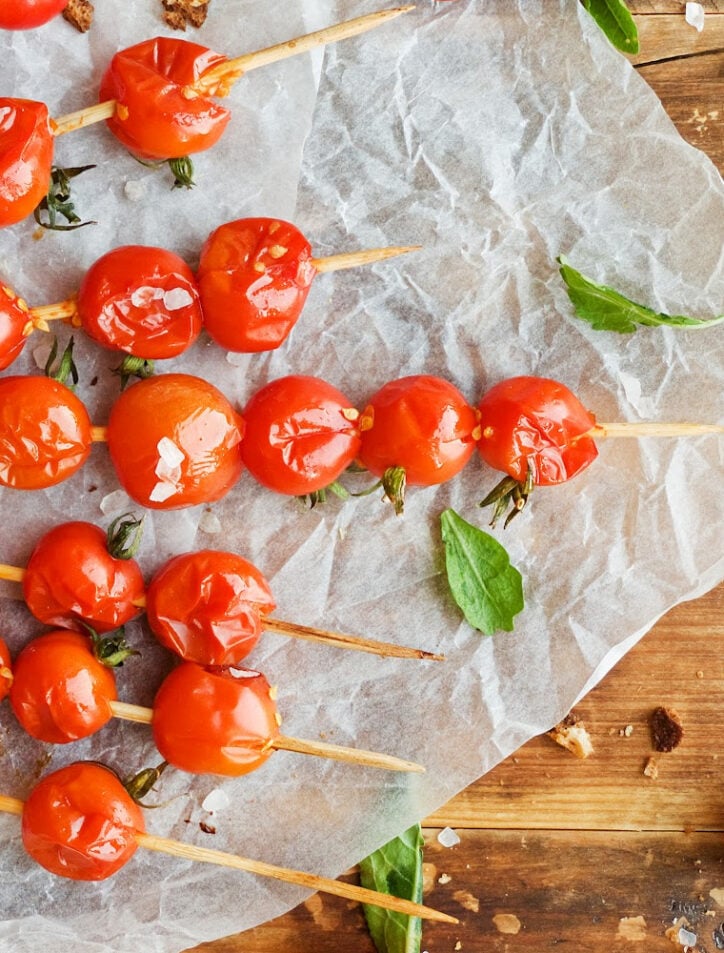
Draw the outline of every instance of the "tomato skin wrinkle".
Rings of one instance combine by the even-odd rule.
[[[57,630],[33,639],[19,652],[13,667],[13,681],[10,691],[10,702],[17,719],[26,732],[36,739],[49,743],[64,744],[89,736],[105,725],[113,717],[110,702],[117,699],[114,675],[111,670],[95,658],[87,636],[67,630]]]
[[[10,287],[0,285],[0,370],[6,369],[21,354],[32,328],[31,321],[27,305]]]
[[[218,500],[227,493],[240,477],[243,469],[240,447],[244,430],[244,421],[220,391],[201,378],[183,374],[166,374],[152,377],[134,384],[122,393],[112,408],[107,429],[108,449],[119,479],[127,493],[138,503],[151,509],[174,509]]]
[[[300,375],[291,375],[271,382],[254,394],[243,410],[246,430],[241,450],[244,463],[253,477],[263,485],[279,493],[301,496],[323,489],[335,481],[357,457],[361,442],[356,413],[345,396],[329,384],[317,378]]]
[[[144,359],[161,359],[175,357],[191,346],[201,332],[202,316],[197,285],[192,271],[183,259],[168,250],[151,246],[129,245],[116,248],[99,258],[87,271],[80,285],[77,302],[78,312],[84,331],[94,340],[109,349],[122,351]]]
[[[249,773],[262,765],[274,751],[271,745],[279,732],[279,719],[271,688],[265,677],[257,672],[236,669],[234,674],[227,668],[209,669],[185,661],[168,675],[159,689],[154,702],[152,727],[156,746],[164,759],[179,769],[192,773],[205,773],[228,776],[238,776]]]
[[[10,652],[7,645],[4,640],[0,637],[0,701],[2,701],[9,693],[12,682],[12,665]]]
[[[12,376],[0,379],[0,484],[18,489],[32,490],[50,487],[70,477],[85,463],[91,448],[91,421],[83,404],[66,386],[50,378],[39,376]]]
[[[16,224],[30,214],[49,191],[54,150],[54,142],[47,106],[39,101],[2,97],[0,101],[0,227]]]
[[[138,846],[136,834],[145,832],[145,824],[142,812],[113,772],[98,762],[75,762],[44,777],[35,785],[24,805],[21,823],[21,834],[25,851],[42,867],[56,875],[79,881],[100,881],[112,876],[130,860]]]
[[[441,378],[425,375],[414,375],[390,382],[377,391],[362,412],[360,422],[362,436],[359,460],[373,474],[380,477],[391,467],[404,467],[407,484],[427,486],[445,482],[461,471],[474,451],[476,444],[477,413],[454,386]]]
[[[230,112],[207,96],[185,97],[184,88],[192,84],[207,70],[227,60],[225,56],[198,44],[177,38],[157,37],[142,42],[119,52],[115,55],[101,81],[98,101],[117,100],[116,114],[106,122],[110,130],[131,153],[145,159],[160,160],[182,157],[211,148],[221,137],[230,118]]]
[[[22,581],[24,598],[32,614],[43,624],[84,631],[83,622],[99,632],[108,632],[128,622],[139,614],[141,610],[133,603],[142,600],[145,587],[140,568],[134,560],[114,558],[108,551],[106,533],[99,527],[89,522],[71,521],[52,528],[37,542],[28,561]]]
[[[35,28],[44,24],[57,15],[67,6],[68,0],[4,0],[0,5],[0,29],[17,30],[22,30]]]
[[[500,382],[485,394],[479,403],[481,436],[478,447],[482,459],[490,466],[507,474],[520,482],[525,480],[530,465],[534,484],[544,486],[560,484],[572,478],[591,464],[598,454],[594,439],[584,435],[595,426],[595,418],[566,386],[551,379],[528,376],[520,376]]]
[[[159,570],[148,585],[146,611],[148,624],[159,642],[185,660],[208,666],[227,666],[237,664],[252,650],[261,635],[263,618],[274,610],[275,602],[266,579],[254,565],[234,553],[212,550],[203,550],[174,557]]]
[[[285,341],[297,321],[306,301],[316,270],[311,259],[311,246],[302,233],[291,223],[271,218],[248,218],[225,223],[212,232],[202,248],[197,276],[207,332],[221,346],[230,351],[249,353],[276,349]]]

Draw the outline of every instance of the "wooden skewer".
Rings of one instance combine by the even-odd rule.
[[[333,255],[328,257],[312,258],[311,262],[318,273],[325,273],[353,268],[385,260],[397,256],[420,250],[421,246],[400,246],[371,249]]]
[[[81,323],[78,315],[77,302],[74,296],[61,302],[28,309],[33,328],[43,331],[49,331],[48,322],[58,320],[62,320],[76,327],[80,327]]]
[[[117,104],[116,100],[109,100],[59,117],[51,121],[51,127],[54,135],[59,136],[111,118],[115,115]]]
[[[424,773],[424,767],[416,763],[385,754],[365,750],[282,736],[278,736],[270,741],[269,747],[275,750],[284,750],[326,758],[364,766],[410,773]],[[153,719],[153,709],[116,701],[111,701],[110,705],[115,717],[144,724],[151,724]]]
[[[146,849],[197,862],[210,863],[294,884],[362,903],[371,904],[400,913],[438,922],[459,923],[456,918],[426,906],[407,900],[327,878],[246,858],[217,850],[189,845],[179,841],[165,838],[139,831],[135,833],[138,845]],[[22,817],[24,801],[0,794],[0,811]]]
[[[713,433],[724,433],[724,426],[712,424],[689,423],[645,422],[613,422],[611,423],[598,423],[584,435],[595,438],[622,437],[637,438],[655,436],[667,437],[692,436]]]

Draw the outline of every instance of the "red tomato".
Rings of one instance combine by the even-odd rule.
[[[86,273],[79,289],[77,307],[83,328],[88,335],[103,346],[146,359],[171,358],[185,351],[198,337],[203,322],[195,278],[185,261],[173,253],[160,248],[133,245],[116,248],[96,261]]]
[[[27,305],[24,300],[18,297],[12,289],[7,286],[0,286],[0,370],[7,368],[19,355],[22,351],[27,339],[33,328]]]
[[[54,149],[54,141],[47,107],[41,102],[3,97],[0,101],[0,227],[11,225],[22,220],[32,212],[49,191]]]
[[[63,744],[91,735],[105,725],[113,716],[110,703],[117,698],[113,672],[95,657],[88,637],[68,630],[57,630],[38,637],[26,645],[16,658],[13,670],[14,677],[10,692],[10,702],[20,725],[32,736],[44,742]]]
[[[46,775],[32,790],[24,805],[21,826],[23,845],[28,854],[40,865],[54,874],[76,880],[89,881],[103,880],[117,872],[132,856],[138,845],[136,833],[146,831],[141,809],[132,799],[115,774],[99,762],[77,762]]]
[[[80,623],[86,623],[98,632],[107,632],[124,624],[140,613],[136,604],[143,601],[144,583],[140,568],[134,560],[114,558],[108,550],[107,534],[99,527],[87,522],[74,521],[59,525],[47,532],[36,545],[27,564],[22,582],[25,601],[32,614],[44,624],[85,631]]]
[[[186,660],[210,666],[236,665],[252,650],[261,635],[263,618],[274,610],[275,603],[267,581],[255,566],[235,553],[207,550],[177,556],[170,560],[153,578],[148,588],[146,603],[147,622],[161,644]]]
[[[0,638],[0,701],[9,693],[13,678],[11,658],[9,650],[4,640]]]
[[[250,399],[243,412],[246,425],[245,437],[241,449],[242,458],[250,473],[264,486],[281,493],[301,496],[318,491],[330,485],[355,459],[360,449],[359,414],[342,393],[318,378],[295,375],[275,380],[263,387]]]
[[[481,434],[478,446],[481,457],[489,466],[502,471],[521,483],[525,481],[530,465],[534,485],[553,485],[567,481],[587,467],[598,456],[594,440],[585,434],[595,426],[595,417],[587,411],[571,391],[562,384],[546,378],[522,376],[509,379],[496,385],[484,395],[479,405]]]
[[[228,58],[203,46],[176,38],[158,37],[137,44],[116,54],[101,81],[99,101],[115,99],[118,104],[115,116],[107,121],[110,130],[128,150],[142,158],[163,160],[182,157],[208,149],[216,143],[225,129],[230,117],[230,112],[205,95],[185,96],[185,88],[193,83],[206,71]]]
[[[240,449],[245,424],[221,392],[201,378],[180,374],[165,374],[140,381],[122,393],[112,408],[107,433],[109,451],[120,481],[131,497],[142,505],[156,509],[173,509],[217,500],[227,493],[240,477],[243,467]]]
[[[42,25],[57,15],[67,6],[68,0],[0,0],[0,29],[21,30],[34,28]]]
[[[237,669],[206,669],[189,662],[184,662],[167,676],[157,694],[154,704],[152,726],[156,745],[164,760],[186,772],[236,776],[252,772],[268,759],[274,749],[270,746],[279,733],[279,718],[269,683],[261,673]]]
[[[204,314],[205,327],[211,337],[224,348],[238,352],[255,352],[275,349],[284,342],[297,320],[306,300],[316,270],[311,260],[311,246],[299,230],[290,223],[270,218],[249,218],[226,223],[218,228],[210,235],[202,249],[197,277]]]
[[[0,380],[0,484],[18,489],[37,489],[50,487],[72,476],[86,461],[91,449],[91,423],[84,405],[66,386],[48,377],[36,376],[12,376]]]

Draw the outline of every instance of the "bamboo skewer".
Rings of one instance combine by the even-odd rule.
[[[397,246],[356,251],[348,253],[342,253],[331,256],[311,259],[311,263],[319,274],[349,269],[364,265],[370,264],[408,253],[420,250],[421,246]]]
[[[306,754],[363,766],[410,773],[424,773],[424,767],[416,763],[382,753],[283,736],[279,736],[270,740],[268,747],[274,750],[283,750]],[[110,706],[115,717],[143,724],[151,724],[153,720],[153,709],[117,701],[111,701]]]
[[[683,422],[613,422],[609,423],[598,423],[583,436],[597,438],[636,438],[658,436],[665,437],[694,436],[713,433],[724,433],[724,426],[713,424],[706,424]]]

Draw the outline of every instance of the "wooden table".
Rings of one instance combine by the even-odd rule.
[[[665,934],[676,922],[675,933],[685,921],[698,938],[693,949],[701,953],[724,950],[724,751],[719,761],[724,721],[724,585],[704,597],[672,610],[575,709],[589,730],[596,751],[582,762],[544,736],[533,740],[425,821],[426,902],[460,918],[459,926],[428,925],[424,928],[422,949],[434,953],[513,953],[558,948],[576,953],[668,953],[684,949]],[[675,0],[629,0],[640,30],[642,53],[632,60],[659,96],[684,138],[705,152],[724,170],[724,0],[708,0],[705,30],[700,34],[684,22],[684,4]],[[194,948],[196,953],[374,953],[359,906],[318,894],[297,909],[254,930]],[[652,752],[648,717],[659,704],[677,709],[685,728],[684,740],[673,752],[657,756],[658,778],[646,777],[643,769]],[[436,840],[440,828],[454,827],[462,843],[446,850]]]

